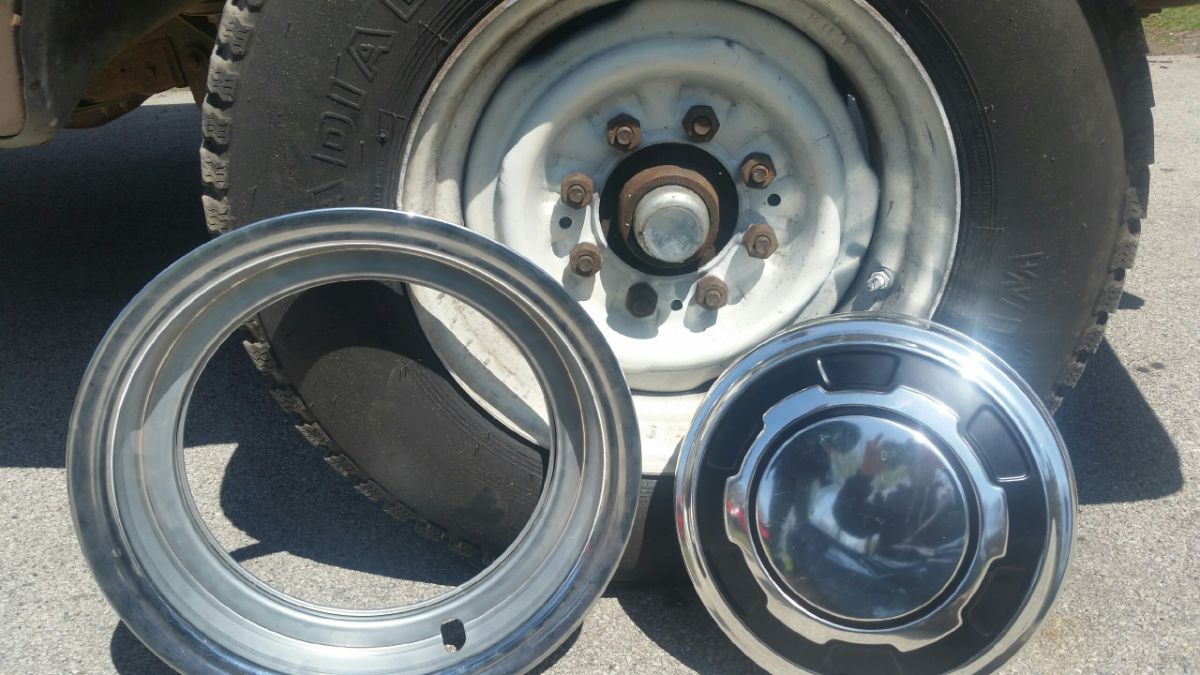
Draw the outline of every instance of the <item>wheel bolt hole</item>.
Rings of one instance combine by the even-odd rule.
[[[672,310],[677,311],[681,310],[683,307],[683,302],[678,299],[671,301],[671,306]]]
[[[445,651],[452,653],[459,651],[465,644],[466,638],[464,625],[459,619],[453,619],[442,623],[440,630]]]
[[[776,194],[771,194],[767,200],[768,205],[772,207],[776,207],[780,205],[782,201],[781,195]]]

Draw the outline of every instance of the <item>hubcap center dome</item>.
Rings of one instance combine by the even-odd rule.
[[[680,185],[667,185],[652,190],[639,201],[634,212],[633,229],[640,247],[652,257],[667,263],[682,263],[696,256],[706,241],[710,228],[708,208],[704,201],[696,192]]]
[[[966,491],[945,455],[921,431],[888,419],[864,415],[848,415],[815,422],[786,441],[766,463],[755,498],[757,532],[767,561],[788,590],[807,604],[838,619],[868,622],[888,621],[913,613],[935,600],[954,580],[966,554],[970,530]]]

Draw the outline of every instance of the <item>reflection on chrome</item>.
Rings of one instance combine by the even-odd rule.
[[[675,488],[677,527],[684,560],[701,599],[725,634],[768,672],[846,671],[851,658],[866,657],[855,672],[879,673],[880,654],[890,654],[897,672],[990,672],[1012,656],[1045,617],[1062,582],[1071,547],[1075,498],[1069,460],[1049,414],[1015,373],[984,348],[948,328],[907,317],[851,314],[816,320],[767,341],[725,372],[712,386],[680,450]],[[971,432],[980,405],[998,417],[1024,454],[1031,471],[1017,480],[997,478],[984,462],[994,440]],[[857,385],[858,380],[824,369],[824,358],[865,352],[888,355],[896,365],[887,384]],[[761,409],[762,428],[745,446],[728,448],[748,414]],[[984,401],[947,399],[967,388]],[[1009,548],[1010,525],[1022,544]],[[1010,507],[1020,508],[1021,518],[1010,522]],[[991,584],[1003,575],[1014,587]]]
[[[940,451],[921,433],[885,418],[851,415],[816,422],[785,441],[766,466],[755,499],[757,535],[768,562],[786,586],[801,599],[816,608],[845,619],[871,621],[896,619],[921,608],[937,597],[953,579],[965,555],[969,530],[966,496],[955,472]]]
[[[797,633],[819,643],[835,640],[860,644],[890,644],[902,652],[918,649],[952,632],[962,623],[961,610],[978,588],[991,562],[1005,554],[1009,518],[1004,491],[993,482],[959,430],[961,422],[950,407],[904,385],[887,392],[862,390],[830,391],[815,385],[785,398],[762,415],[764,427],[745,455],[739,472],[726,481],[726,535],[742,552],[751,574],[766,596],[766,610]],[[813,518],[797,526],[811,536],[790,539],[767,529],[767,541],[775,540],[774,552],[763,546],[763,524],[777,523],[761,513],[785,514],[790,507]],[[948,503],[960,506],[936,511],[908,486],[936,494],[937,472],[926,467],[941,468],[950,493]],[[934,523],[908,524],[908,507],[923,507],[917,518],[934,516]],[[941,558],[954,556],[956,545],[962,556],[957,564],[937,565]],[[919,562],[921,548],[932,549],[924,563]],[[786,558],[793,564],[790,575],[780,562]],[[977,542],[969,545],[969,531],[977,532]],[[807,464],[792,457],[816,457]],[[886,581],[875,575],[897,573]],[[770,478],[778,489],[762,486]],[[910,446],[915,450],[906,454],[899,449]],[[892,618],[900,623],[879,625]]]

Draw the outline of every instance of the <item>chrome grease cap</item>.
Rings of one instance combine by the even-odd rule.
[[[854,414],[816,421],[784,442],[765,462],[753,506],[759,547],[776,576],[797,599],[831,615],[852,621],[884,621],[900,618],[932,602],[951,583],[963,560],[970,531],[967,496],[952,464],[919,430],[885,418]],[[750,480],[748,475],[730,480]]]
[[[647,254],[666,263],[679,264],[692,259],[707,241],[711,227],[708,206],[700,196],[686,187],[668,184],[650,191],[637,204],[634,214],[633,228],[638,242]]]
[[[681,449],[676,485],[677,525],[685,562],[701,598],[724,631],[755,661],[773,672],[796,670],[845,673],[920,673],[994,668],[1011,656],[1031,635],[1050,608],[1064,576],[1073,534],[1074,486],[1067,453],[1048,413],[1018,376],[990,351],[949,329],[911,318],[859,314],[831,317],[799,326],[761,345],[729,369],[712,387]]]

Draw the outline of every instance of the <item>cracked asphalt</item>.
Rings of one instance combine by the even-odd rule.
[[[100,593],[80,555],[68,514],[63,465],[67,425],[77,385],[95,344],[124,304],[163,267],[206,239],[199,206],[198,115],[184,97],[168,95],[106,128],[65,132],[48,146],[0,154],[0,545],[0,673],[153,673],[170,671],[120,624]],[[1073,570],[1057,608],[1040,632],[1006,670],[1012,673],[1188,673],[1200,671],[1200,487],[1200,367],[1200,161],[1200,56],[1154,57],[1158,151],[1141,249],[1107,339],[1058,417],[1077,472],[1081,509]],[[356,494],[290,428],[235,342],[218,353],[199,387],[188,422],[187,463],[198,506],[218,539],[250,570],[276,586],[315,600],[353,606],[377,606],[423,598],[472,575],[474,564],[416,536]],[[611,588],[576,635],[542,667],[551,673],[743,673],[754,669],[720,633],[688,589]]]

